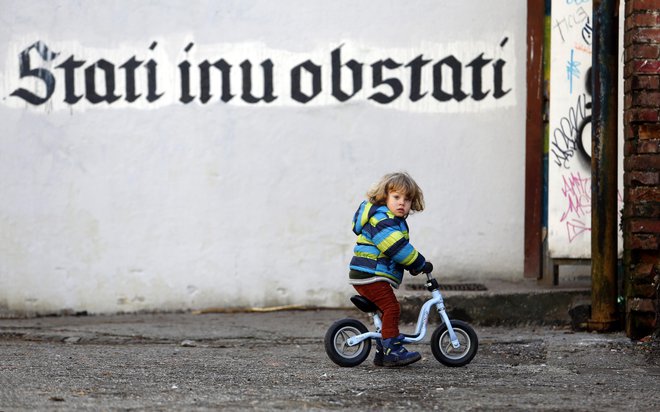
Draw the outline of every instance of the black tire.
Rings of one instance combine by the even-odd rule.
[[[337,321],[330,327],[326,333],[324,341],[326,353],[331,360],[338,365],[344,367],[353,367],[362,363],[368,356],[371,349],[371,339],[365,340],[359,344],[354,346],[350,346],[346,345],[346,341],[351,337],[359,335],[368,331],[365,325],[357,320],[348,318]]]
[[[468,324],[459,320],[452,320],[451,325],[460,343],[460,347],[456,349],[452,346],[447,327],[444,323],[435,330],[432,336],[431,344],[432,352],[435,358],[444,365],[451,367],[459,367],[469,364],[477,353],[478,345],[478,338],[473,328]]]

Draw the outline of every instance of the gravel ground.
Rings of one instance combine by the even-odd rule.
[[[354,311],[315,311],[192,315],[180,314],[69,317],[0,320],[0,411],[29,410],[335,410],[349,409],[370,410],[595,410],[660,410],[660,359],[654,342],[632,342],[621,334],[596,334],[549,328],[476,328],[480,340],[479,351],[471,364],[460,368],[448,368],[436,361],[427,342],[407,346],[422,353],[423,360],[409,367],[392,369],[375,367],[369,360],[355,368],[339,368],[326,357],[322,341],[325,331],[334,320],[349,316],[367,320]],[[412,325],[402,327],[404,332],[412,331]]]

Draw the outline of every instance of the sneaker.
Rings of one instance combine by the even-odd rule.
[[[376,350],[374,360],[373,362],[375,366],[383,366],[383,348],[382,339],[378,338],[379,339],[375,339],[375,344]]]
[[[421,359],[421,355],[417,352],[409,352],[403,347],[402,343],[404,336],[402,335],[397,336],[399,337],[386,339],[382,341],[383,347],[383,366],[403,366],[411,364]]]

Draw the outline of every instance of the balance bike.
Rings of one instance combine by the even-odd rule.
[[[420,342],[426,336],[429,313],[432,307],[435,306],[443,323],[432,332],[431,347],[434,357],[444,365],[451,367],[460,367],[469,364],[476,354],[478,347],[478,338],[473,328],[465,322],[458,320],[449,320],[439,288],[438,282],[432,277],[430,273],[426,273],[427,279],[426,285],[432,297],[424,303],[420,311],[414,335],[404,334],[403,343]],[[351,302],[359,309],[372,317],[375,331],[369,332],[367,328],[361,321],[350,318],[338,320],[327,330],[324,340],[325,349],[328,356],[333,362],[342,367],[353,367],[362,363],[369,355],[372,344],[371,340],[381,338],[382,321],[378,313],[379,309],[374,303],[362,296],[356,295],[351,297]]]

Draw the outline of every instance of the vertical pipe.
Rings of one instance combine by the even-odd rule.
[[[593,0],[594,38],[592,48],[593,99],[592,108],[592,231],[591,239],[592,247],[592,308],[589,329],[596,331],[608,331],[614,329],[617,323],[616,299],[617,295],[617,146],[617,68],[618,25],[616,0]]]
[[[542,277],[542,236],[543,184],[543,56],[545,5],[543,0],[527,0],[527,103],[526,126],[525,194],[524,277],[538,279]]]

